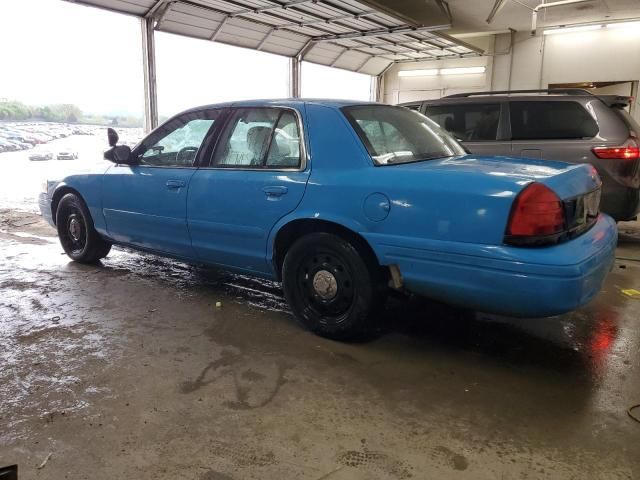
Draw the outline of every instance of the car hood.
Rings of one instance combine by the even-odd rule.
[[[47,178],[49,188],[55,188],[60,185],[74,185],[78,180],[87,179],[93,177],[100,177],[110,168],[115,165],[113,163],[106,160],[98,160],[94,162],[83,163],[82,165],[67,165],[63,166],[56,176]]]
[[[494,188],[505,191],[518,192],[531,182],[537,182],[545,184],[553,190],[564,200],[594,190],[600,186],[600,180],[594,168],[588,164],[572,164],[555,161],[539,160],[497,156],[483,156],[467,155],[459,157],[453,157],[381,167],[413,172],[417,174],[430,172],[434,175],[445,177],[449,180],[458,179],[467,188],[473,189],[475,184],[481,183],[483,190]]]

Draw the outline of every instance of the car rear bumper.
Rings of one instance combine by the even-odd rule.
[[[546,247],[531,248],[467,244],[459,242],[447,242],[429,241],[377,235],[367,236],[373,245],[382,264],[398,264],[406,290],[434,299],[483,312],[523,317],[543,317],[566,313],[588,302],[596,296],[614,263],[617,234],[615,222],[606,215],[601,215],[595,225],[582,235],[562,244]]]
[[[38,202],[40,211],[43,217],[51,226],[55,228],[55,224],[52,215],[51,207],[49,197],[47,193],[41,192],[38,197]]]
[[[626,221],[634,219],[640,211],[640,190],[636,188],[626,187],[616,183],[609,182],[603,183],[603,191],[601,199],[601,210],[611,216],[617,221]]]

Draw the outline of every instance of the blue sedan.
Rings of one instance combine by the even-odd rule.
[[[287,301],[296,317],[314,333],[341,340],[364,333],[391,288],[473,309],[521,317],[551,316],[572,310],[594,298],[613,264],[617,235],[614,220],[599,213],[600,181],[592,166],[471,155],[433,121],[403,107],[329,100],[287,100],[228,103],[191,109],[166,121],[132,150],[117,144],[117,134],[110,130],[106,162],[93,170],[52,182],[40,197],[41,212],[57,229],[62,247],[74,261],[93,263],[106,256],[114,243],[194,263],[210,265],[281,281]]]

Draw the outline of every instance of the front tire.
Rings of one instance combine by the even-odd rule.
[[[62,197],[58,205],[56,213],[56,225],[60,242],[65,252],[72,260],[82,263],[94,263],[107,256],[111,248],[111,244],[103,239],[94,228],[92,219],[86,205],[78,195],[69,193]]]
[[[282,274],[285,297],[294,314],[308,329],[321,336],[337,340],[347,340],[363,336],[373,325],[372,318],[383,296],[377,295],[378,285],[378,266],[365,259],[352,244],[340,237],[329,233],[313,233],[298,239],[288,251],[285,257]]]

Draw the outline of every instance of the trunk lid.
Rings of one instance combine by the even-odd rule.
[[[562,162],[505,157],[468,155],[461,157],[457,157],[381,167],[381,168],[413,170],[418,171],[430,171],[438,175],[458,177],[462,181],[468,180],[467,188],[473,188],[473,184],[480,181],[484,184],[484,190],[487,186],[519,192],[531,182],[541,182],[550,188],[563,200],[586,194],[599,188],[601,183],[595,168],[588,164],[570,164]]]
[[[557,242],[580,234],[588,229],[596,219],[599,212],[600,180],[594,168],[588,164],[569,164],[560,162],[503,157],[463,156],[379,167],[375,170],[389,179],[394,189],[389,189],[392,205],[409,205],[417,218],[429,218],[429,221],[415,226],[415,221],[401,214],[397,215],[408,223],[412,222],[420,237],[491,244],[500,244],[504,242],[504,237],[515,200],[526,187],[535,182],[542,184],[552,190],[562,201],[565,215],[567,235],[557,236]],[[398,221],[397,229],[401,232],[404,227]]]

